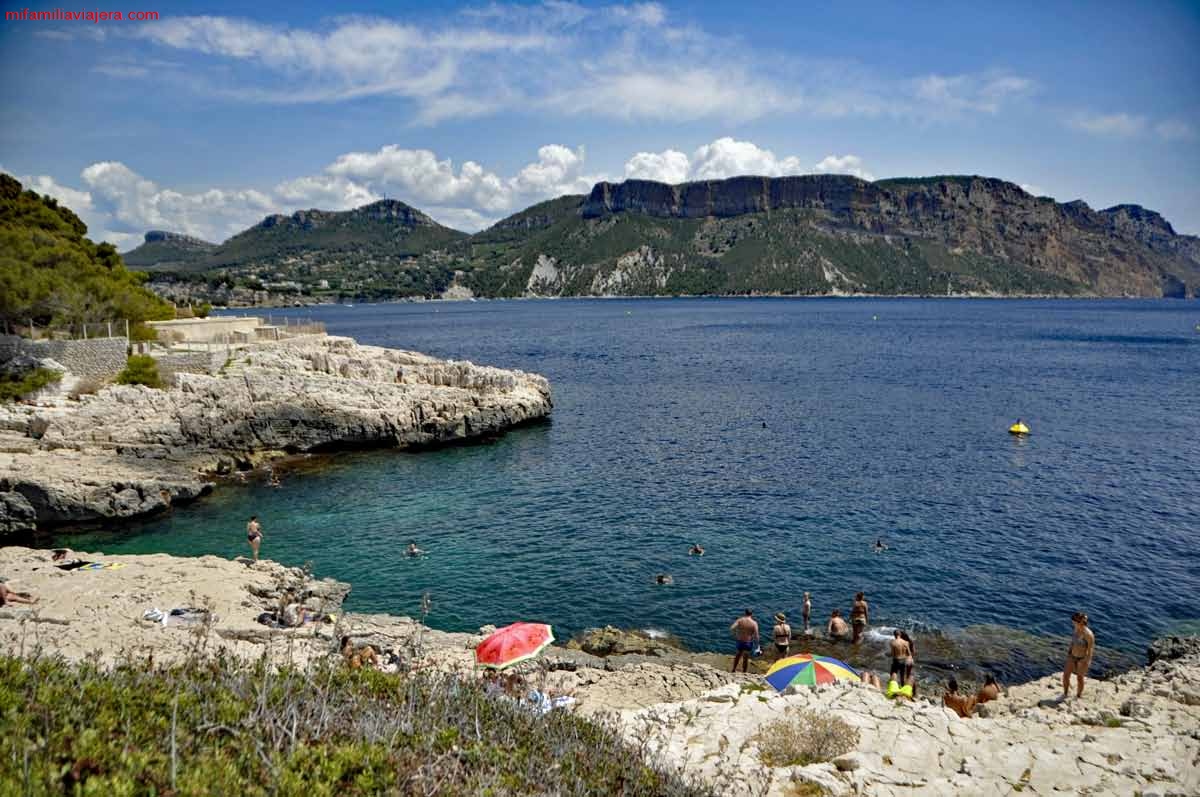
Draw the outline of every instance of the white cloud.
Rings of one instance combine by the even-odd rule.
[[[673,184],[684,182],[689,178],[690,158],[684,153],[670,148],[660,153],[638,152],[625,163],[624,172],[626,179],[641,179]]]
[[[1038,185],[1025,183],[1022,183],[1018,186],[1027,193],[1035,197],[1047,195],[1044,189]]]
[[[164,48],[195,56],[187,69],[173,70],[166,77],[185,88],[237,101],[277,103],[329,103],[383,96],[400,98],[412,104],[411,124],[425,125],[504,112],[592,116],[638,120],[747,120],[791,114],[825,117],[890,115],[926,119],[969,113],[997,114],[1014,100],[1034,93],[1034,81],[1006,70],[948,75],[886,75],[870,72],[852,61],[829,62],[771,51],[729,35],[709,33],[692,24],[674,23],[667,8],[657,3],[599,6],[547,0],[531,5],[493,4],[448,15],[441,22],[414,22],[359,16],[338,16],[319,28],[298,28],[222,16],[177,17],[115,30],[113,35],[139,37],[150,44],[145,58]],[[123,80],[134,76],[135,65],[97,68]],[[147,74],[163,80],[161,71],[149,68]]]
[[[17,178],[25,188],[54,198],[81,217],[92,210],[92,198],[89,192],[76,189],[61,185],[47,175],[27,176]]]
[[[799,173],[802,169],[800,160],[793,156],[780,159],[772,152],[747,141],[739,141],[729,137],[724,137],[698,148],[693,156],[689,175],[694,179],[719,179],[741,175],[754,175],[773,176]]]
[[[915,99],[929,108],[946,112],[979,112],[996,115],[1007,102],[1029,95],[1036,89],[1036,84],[1027,78],[1007,73],[988,72],[980,74],[939,75],[931,74],[915,80]]]
[[[601,74],[548,97],[543,103],[550,109],[563,113],[679,121],[707,118],[728,118],[746,120],[797,108],[798,100],[783,93],[765,80],[731,69],[713,69],[679,66],[664,69],[656,67]]]
[[[850,174],[869,180],[875,179],[864,167],[861,158],[850,154],[843,156],[829,155],[811,168],[805,168],[801,159],[796,156],[778,157],[774,152],[747,141],[738,140],[731,137],[723,137],[697,148],[691,157],[672,148],[658,153],[638,152],[627,161],[623,169],[626,177],[672,183],[679,183],[692,180],[707,180],[749,175],[770,177],[818,172]]]
[[[1166,141],[1173,141],[1190,140],[1195,137],[1195,129],[1188,124],[1180,120],[1172,119],[1162,121],[1155,125],[1155,132],[1162,139]]]
[[[1131,137],[1139,134],[1145,130],[1147,123],[1146,117],[1122,112],[1110,114],[1090,114],[1084,113],[1076,114],[1068,120],[1069,126],[1092,135],[1120,137]]]
[[[381,197],[366,187],[343,177],[328,175],[317,175],[297,178],[279,183],[274,190],[274,196],[286,206],[315,208],[327,210],[347,210],[377,201]]]
[[[451,159],[438,159],[434,152],[424,149],[404,149],[391,144],[373,152],[354,152],[341,155],[324,170],[330,175],[344,177],[381,190],[386,188],[396,195],[409,197],[414,204],[427,203],[431,204],[462,203],[494,211],[508,208],[507,190],[503,180],[473,161],[466,161],[456,170]]]
[[[349,152],[338,157],[321,172],[280,181],[271,190],[214,188],[186,193],[161,186],[118,161],[93,162],[80,173],[83,189],[60,184],[47,175],[19,177],[26,187],[55,197],[79,215],[95,240],[108,240],[126,249],[138,243],[146,230],[165,229],[219,242],[260,221],[265,215],[311,208],[341,211],[371,203],[386,195],[414,205],[442,223],[460,229],[477,230],[535,202],[569,193],[584,193],[605,176],[585,174],[586,152],[551,143],[538,149],[537,158],[506,178],[469,159],[459,166],[429,150],[386,146],[372,152]]]
[[[318,172],[281,181],[265,191],[253,188],[213,188],[197,191],[181,191],[162,186],[119,161],[97,161],[81,171],[81,188],[65,185],[46,175],[19,177],[26,186],[59,199],[88,223],[91,237],[131,249],[148,229],[165,229],[219,242],[259,222],[266,215],[311,208],[346,211],[388,196],[409,203],[444,224],[469,231],[481,229],[508,215],[538,202],[566,194],[587,193],[595,183],[611,177],[588,169],[585,148],[548,144],[538,148],[535,159],[505,175],[469,159],[458,164],[427,149],[407,149],[391,144],[375,150],[343,153]],[[782,157],[749,141],[723,137],[696,148],[690,156],[676,149],[635,153],[624,163],[624,177],[675,183],[747,175],[778,176],[809,171],[847,173],[871,179],[858,155],[829,155],[808,170],[798,156]]]
[[[862,159],[856,155],[848,154],[843,156],[829,155],[814,165],[813,170],[819,173],[842,174],[852,175],[871,182],[875,179],[871,173],[864,169]]]

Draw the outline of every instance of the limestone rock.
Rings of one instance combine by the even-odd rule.
[[[244,348],[221,376],[179,373],[175,389],[155,390],[139,386],[113,386],[67,410],[37,411],[25,424],[26,431],[37,425],[43,430],[36,442],[23,435],[24,447],[0,446],[0,493],[21,493],[38,527],[144,515],[205,494],[212,488],[203,475],[228,471],[237,463],[254,462],[281,452],[319,452],[346,448],[427,446],[483,437],[547,415],[553,407],[549,384],[542,376],[426,357],[416,353],[360,345],[347,338],[325,337]],[[20,530],[29,524],[15,498],[0,513],[0,532]]]
[[[631,655],[660,656],[673,647],[640,631],[619,629],[612,626],[589,629],[578,639],[568,643],[568,648],[574,648],[599,657]]]
[[[1152,665],[1159,661],[1171,661],[1190,656],[1200,655],[1200,637],[1165,636],[1154,640],[1148,648],[1147,653],[1148,664]]]

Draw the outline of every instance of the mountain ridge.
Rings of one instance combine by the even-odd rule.
[[[449,288],[482,296],[732,293],[941,293],[1200,296],[1200,237],[1179,234],[1160,213],[1129,202],[1096,211],[1080,199],[1065,203],[1032,195],[1009,181],[976,175],[889,178],[871,182],[853,176],[820,174],[779,177],[749,176],[671,184],[642,180],[597,183],[587,195],[565,195],[527,207],[472,235],[439,225],[424,213],[398,200],[383,200],[349,211],[307,211],[269,216],[196,262],[202,270],[232,271],[267,268],[306,284],[316,272],[296,267],[296,260],[335,258],[341,291],[374,291],[368,295],[438,295]],[[349,237],[320,232],[344,227],[364,234],[375,257],[387,259],[391,268],[364,281],[353,271],[372,264]],[[382,234],[379,225],[392,225],[392,233]]]

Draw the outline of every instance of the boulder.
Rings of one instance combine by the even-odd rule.
[[[569,642],[566,647],[581,650],[592,655],[600,657],[633,655],[660,656],[676,648],[637,630],[623,630],[609,625],[602,628],[592,628],[584,632],[580,638]]]
[[[1147,656],[1148,664],[1153,664],[1158,661],[1172,661],[1191,656],[1200,656],[1200,637],[1192,636],[1166,636],[1154,640],[1147,649]]]

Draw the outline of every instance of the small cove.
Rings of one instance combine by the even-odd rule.
[[[1102,643],[1135,655],[1156,634],[1172,631],[1200,617],[1200,560],[1195,552],[1200,476],[1200,340],[1195,303],[1139,301],[836,299],[679,299],[391,304],[270,311],[324,321],[331,332],[383,345],[545,374],[556,390],[554,418],[484,444],[418,452],[359,452],[313,459],[313,467],[285,467],[283,486],[222,484],[213,496],[158,519],[56,539],[56,543],[116,553],[245,554],[244,524],[250,513],[263,518],[265,556],[353,583],[348,609],[415,615],[425,591],[434,601],[429,624],[454,631],[523,618],[552,621],[562,636],[602,624],[670,630],[694,648],[723,650],[728,623],[747,605],[764,621],[780,609],[798,619],[802,591],[813,593],[815,623],[866,589],[878,623],[960,633],[963,628],[997,627],[1037,635],[1066,635],[1075,608],[1088,611]],[[1012,439],[1003,431],[1019,415],[1034,429],[1029,439]],[[431,553],[415,561],[401,555],[411,539]],[[703,559],[686,555],[697,539],[708,549]],[[673,574],[672,586],[653,583],[660,571]],[[880,555],[870,549],[877,537],[892,547]]]

